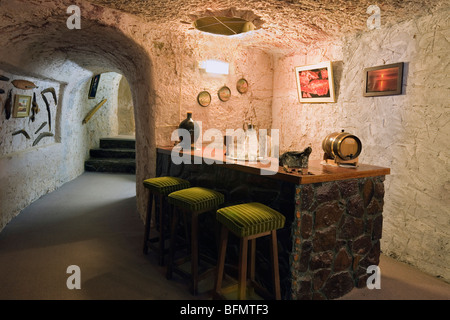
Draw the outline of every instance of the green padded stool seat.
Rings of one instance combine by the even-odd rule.
[[[196,295],[198,291],[198,282],[206,276],[212,269],[208,270],[200,275],[199,272],[199,259],[198,236],[199,227],[198,224],[199,215],[206,212],[215,212],[224,202],[224,194],[207,188],[197,187],[193,187],[173,192],[168,195],[168,202],[173,206],[174,210],[172,218],[171,239],[170,246],[169,259],[166,276],[170,280],[174,271],[190,279],[190,290],[193,295]],[[174,262],[175,250],[176,229],[178,224],[178,215],[180,212],[186,216],[190,214],[191,220],[190,255]],[[186,260],[187,257],[191,262],[190,275],[183,271],[180,267]]]
[[[168,202],[173,205],[186,210],[198,212],[199,211],[211,210],[212,208],[216,208],[220,206],[224,201],[224,195],[216,191],[210,189],[199,187],[194,187],[170,193],[168,198]]]
[[[257,234],[279,229],[283,227],[285,222],[285,216],[275,210],[260,203],[254,202],[253,203],[243,204],[231,206],[219,209],[216,217],[218,221],[227,227],[229,231],[230,231],[240,238],[247,237]]]
[[[156,250],[159,256],[159,264],[164,265],[164,256],[167,251],[165,248],[165,240],[164,229],[165,225],[164,220],[164,206],[167,206],[166,196],[172,192],[191,187],[189,181],[175,177],[165,176],[163,177],[157,177],[144,180],[143,183],[144,187],[149,190],[148,203],[145,226],[144,237],[144,244],[143,248],[144,254],[147,254],[149,247]],[[159,219],[157,219],[155,211],[155,227],[158,232],[158,237],[149,238],[150,234],[151,226],[152,213],[153,199],[157,200],[158,200],[159,210]],[[158,246],[152,245],[156,242],[158,242]],[[156,212],[156,205],[155,210]]]
[[[214,292],[214,298],[224,298],[222,287],[222,283],[224,271],[226,249],[228,238],[228,233],[231,232],[240,239],[239,269],[238,290],[238,299],[245,299],[247,287],[247,269],[248,241],[251,241],[250,254],[249,279],[252,286],[262,289],[255,281],[255,261],[256,239],[265,236],[271,235],[271,254],[274,295],[275,299],[281,299],[278,260],[277,230],[284,227],[285,221],[285,216],[273,209],[263,204],[256,202],[241,204],[227,207],[217,210],[216,220],[220,222],[222,226],[216,277]],[[227,289],[234,289],[236,286],[232,286]]]
[[[175,177],[166,176],[160,177],[152,178],[144,180],[143,185],[148,189],[157,194],[161,194],[166,196],[172,192],[191,187],[189,181]]]

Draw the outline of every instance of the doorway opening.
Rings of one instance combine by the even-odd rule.
[[[86,152],[85,171],[108,172],[136,173],[136,165],[135,130],[134,108],[130,86],[126,78],[121,74],[114,72],[106,72],[104,73],[95,75],[85,83],[85,87],[88,91],[80,100],[86,103],[85,112],[85,136],[87,148]]]

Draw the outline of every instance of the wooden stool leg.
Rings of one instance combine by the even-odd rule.
[[[164,204],[163,199],[163,195],[159,195],[159,245],[159,265],[163,265],[164,264],[164,260],[165,240],[164,234],[163,213],[163,206]]]
[[[249,295],[253,294],[254,290],[255,276],[255,266],[256,246],[256,238],[250,240],[250,262],[248,267],[249,277],[251,284],[250,289],[248,295]]]
[[[178,213],[175,207],[176,206],[173,206],[171,215],[172,219],[170,242],[169,255],[169,259],[167,267],[166,278],[171,280],[172,276],[173,267],[176,241],[176,229],[178,221]]]
[[[148,243],[151,225],[151,220],[153,201],[153,195],[151,191],[149,191],[148,200],[148,205],[147,209],[145,225],[144,236],[144,241],[143,250],[144,254],[148,254]]]
[[[221,294],[220,293],[222,287],[222,283],[224,271],[225,260],[226,252],[228,237],[228,229],[224,226],[222,226],[220,234],[220,239],[218,255],[218,259],[216,273],[216,279],[215,283],[214,292],[217,296]]]
[[[198,290],[198,275],[199,259],[198,236],[198,216],[197,212],[192,214],[191,229],[191,291],[193,295],[196,295]]]
[[[277,237],[276,230],[272,230],[271,233],[271,239],[272,243],[270,252],[271,256],[272,264],[272,275],[274,291],[276,300],[281,300],[280,285],[279,269],[278,260],[278,252]]]
[[[248,246],[248,237],[243,237],[240,241],[240,246],[239,267],[239,280],[238,299],[241,300],[245,300],[246,296],[247,278],[247,268]]]

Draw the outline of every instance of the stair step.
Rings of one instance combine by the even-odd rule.
[[[135,158],[136,152],[134,149],[122,148],[95,148],[90,150],[90,156],[93,158]]]
[[[107,149],[115,149],[119,148],[124,149],[124,148],[131,149],[135,149],[135,138],[124,136],[123,137],[119,136],[120,137],[109,137],[101,138],[100,141],[100,148]]]
[[[85,161],[85,171],[104,172],[108,172],[129,173],[135,173],[136,169],[136,163],[135,159],[129,158],[91,158]]]

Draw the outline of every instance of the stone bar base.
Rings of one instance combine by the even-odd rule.
[[[296,186],[296,210],[294,222],[292,228],[293,246],[291,255],[292,299],[332,299],[340,297],[357,287],[366,287],[366,280],[371,275],[365,272],[369,265],[378,265],[380,253],[380,240],[382,233],[382,215],[384,191],[384,176],[382,176]]]

